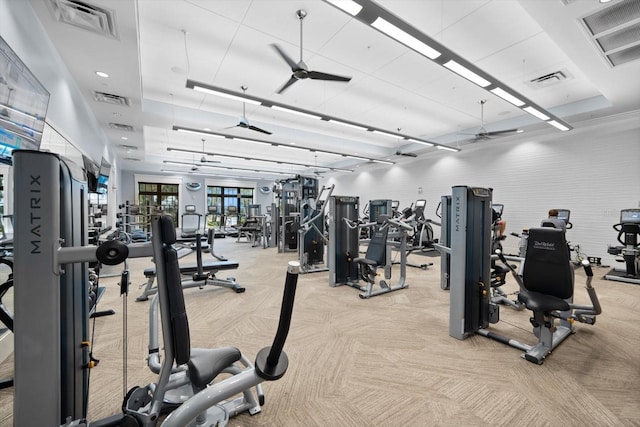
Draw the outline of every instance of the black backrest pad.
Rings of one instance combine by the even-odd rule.
[[[168,215],[163,215],[159,217],[160,222],[161,236],[163,244],[171,245],[176,242],[176,237],[175,226],[173,222],[173,218]]]
[[[386,262],[386,245],[388,230],[388,226],[380,228],[374,232],[369,244],[367,250],[365,257],[367,259],[375,261],[378,266],[384,265]]]
[[[556,228],[540,227],[542,228],[530,228],[523,275],[523,281],[527,290],[554,296],[563,299],[570,298],[573,294],[573,268],[570,263],[570,257],[564,231]]]
[[[176,250],[170,246],[165,246],[163,249],[165,264],[167,292],[173,343],[174,357],[177,365],[181,365],[187,363],[190,357],[190,338],[188,322],[184,300],[177,254]]]

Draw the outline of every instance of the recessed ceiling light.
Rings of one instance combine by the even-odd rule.
[[[95,74],[100,77],[106,78],[110,77],[108,76],[110,75],[105,72],[100,71],[96,71]]]

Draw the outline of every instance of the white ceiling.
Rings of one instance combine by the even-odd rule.
[[[204,128],[232,135],[401,162],[405,157],[393,155],[398,150],[424,155],[436,149],[331,123],[246,104],[246,116],[251,124],[273,132],[269,136],[235,126],[242,115],[242,103],[185,88],[187,78],[238,92],[247,85],[247,94],[350,121],[464,148],[472,138],[462,133],[473,133],[480,128],[480,99],[486,99],[484,118],[487,131],[517,126],[527,131],[551,127],[320,0],[81,0],[114,12],[117,35],[114,39],[56,21],[47,0],[31,0],[34,9],[113,145],[134,146],[117,150],[122,168],[142,172],[191,171],[190,165],[165,165],[166,159],[198,164],[202,155],[167,152],[168,146],[233,155],[327,166],[354,168],[363,162],[334,155],[307,152],[172,131],[173,126]],[[575,127],[583,120],[640,109],[640,60],[613,68],[599,55],[579,18],[625,0],[602,4],[594,0],[380,0],[379,4],[485,71]],[[297,9],[305,9],[303,59],[312,70],[353,77],[350,83],[300,80],[280,95],[278,89],[290,78],[290,68],[270,45],[276,43],[297,61],[299,57],[300,30]],[[312,173],[312,168],[220,157],[222,163],[210,165],[293,173]],[[560,70],[570,78],[549,87],[535,88],[528,83],[531,79]],[[93,90],[130,98],[131,106],[117,106],[93,101]],[[277,175],[200,167],[201,172],[248,177],[273,178]],[[112,122],[134,126],[133,133],[108,128]],[[94,71],[106,71],[111,77],[99,78]]]

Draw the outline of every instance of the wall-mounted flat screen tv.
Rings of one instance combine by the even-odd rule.
[[[101,161],[97,182],[97,188],[96,192],[100,194],[106,194],[108,190],[108,184],[110,173],[111,165],[103,157]]]
[[[12,153],[14,149],[24,149],[39,150],[50,95],[0,35],[0,163],[12,165]]]
[[[85,155],[83,155],[83,162],[85,173],[86,174],[88,191],[93,193],[97,192],[97,182],[99,170],[99,166],[88,157]]]

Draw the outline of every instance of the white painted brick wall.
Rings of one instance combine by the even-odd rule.
[[[442,195],[451,193],[451,186],[458,185],[493,187],[495,203],[504,203],[508,233],[539,225],[551,207],[570,209],[573,228],[567,232],[568,241],[579,245],[588,256],[603,257],[603,263],[612,265],[615,259],[607,253],[607,245],[616,245],[616,233],[611,226],[618,222],[620,209],[640,207],[640,112],[578,123],[572,131],[563,133],[553,130],[493,139],[489,141],[466,145],[460,153],[440,151],[409,160],[404,159],[394,166],[369,166],[352,174],[343,174],[329,179],[328,184],[336,183],[335,195],[359,195],[363,204],[371,199],[386,198],[400,200],[401,209],[420,197],[427,200],[426,217],[436,219],[434,211]],[[513,252],[517,251],[518,239],[510,236],[505,243],[505,250]],[[423,193],[418,195],[418,187],[423,187]]]

